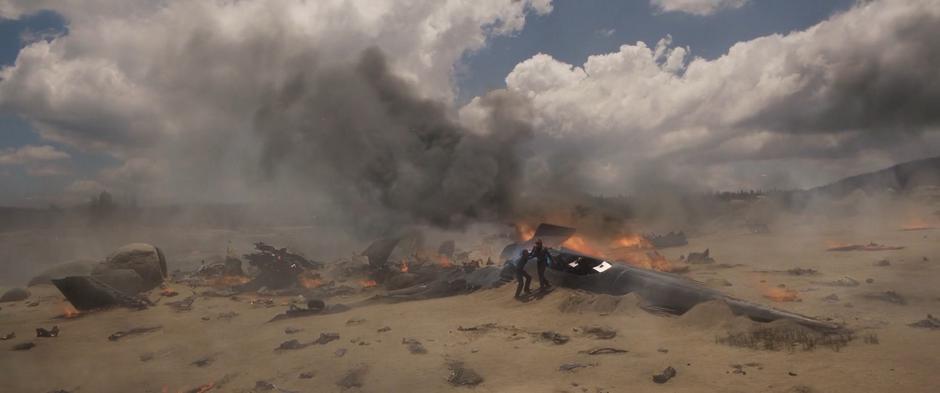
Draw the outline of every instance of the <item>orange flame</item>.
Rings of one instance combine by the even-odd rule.
[[[564,247],[588,255],[603,257],[606,256],[600,250],[593,246],[588,244],[588,242],[582,237],[578,235],[574,235],[567,240],[561,245]]]
[[[634,234],[627,234],[621,236],[614,240],[614,245],[619,247],[638,248],[636,249],[645,248],[653,248],[652,244],[644,237],[640,235]]]
[[[406,273],[409,271],[409,267],[406,261],[404,259],[401,261],[400,270],[402,273]]]
[[[763,289],[763,295],[764,297],[777,302],[790,302],[799,301],[800,299],[797,291],[786,288],[773,287]]]
[[[923,230],[936,229],[936,226],[931,225],[930,223],[925,220],[918,217],[914,217],[905,224],[900,227],[900,230],[905,231],[914,231]]]
[[[215,287],[227,287],[239,285],[244,284],[250,281],[250,278],[246,276],[240,276],[231,275],[227,276],[223,276],[214,278],[209,278],[205,280],[205,285]]]
[[[377,285],[377,281],[369,279],[367,280],[362,280],[358,283],[364,288],[369,288],[373,287]]]
[[[74,318],[78,317],[81,313],[75,309],[71,304],[67,303],[63,306],[63,313],[62,317],[67,319]]]
[[[522,241],[528,241],[534,237],[535,231],[530,225],[523,223],[518,223],[515,225],[518,238]]]
[[[438,258],[440,267],[445,268],[452,268],[454,265],[451,260],[447,256],[443,255],[439,255]]]
[[[311,289],[312,288],[317,288],[321,286],[322,282],[319,277],[312,277],[306,276],[300,275],[302,276],[298,276],[298,283],[305,288]]]

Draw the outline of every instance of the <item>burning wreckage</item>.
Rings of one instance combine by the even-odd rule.
[[[622,246],[610,253],[596,253],[575,235],[576,229],[541,223],[527,240],[506,245],[501,254],[502,266],[468,258],[467,253],[458,253],[452,242],[446,242],[434,253],[422,253],[408,248],[402,238],[378,239],[355,259],[326,266],[283,248],[279,249],[263,243],[255,243],[255,252],[244,256],[252,268],[251,276],[244,272],[239,259],[230,257],[187,274],[174,274],[172,281],[194,287],[214,287],[220,290],[203,292],[203,295],[232,296],[251,291],[261,296],[292,296],[303,301],[291,303],[287,311],[275,316],[272,320],[341,312],[364,305],[428,299],[464,294],[480,289],[495,288],[513,280],[522,249],[530,247],[535,239],[541,239],[549,251],[550,259],[546,277],[556,285],[600,294],[619,295],[634,293],[644,300],[647,308],[680,315],[700,303],[715,300],[725,302],[734,313],[762,322],[784,319],[815,329],[838,330],[837,324],[735,298],[692,280],[669,272],[682,271],[683,266],[672,266],[641,237],[618,240]],[[154,304],[140,293],[162,286],[167,275],[165,258],[158,248],[143,243],[122,247],[89,275],[60,278],[51,280],[77,309],[86,310],[112,306],[143,308]],[[355,294],[380,285],[386,290],[367,299],[347,304],[327,304],[326,300],[334,296]],[[359,288],[341,284],[357,277]],[[535,270],[535,263],[528,263],[526,268]],[[186,299],[190,306],[194,296]]]

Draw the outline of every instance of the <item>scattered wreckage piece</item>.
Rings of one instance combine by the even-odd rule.
[[[332,314],[346,311],[350,309],[350,307],[340,304],[327,305],[321,300],[315,299],[307,302],[305,309],[292,304],[289,306],[288,310],[283,313],[278,314],[268,321],[269,323],[281,320],[318,315]]]
[[[686,257],[685,262],[691,264],[711,264],[716,261],[710,257],[710,249],[707,249],[700,253],[696,252],[690,252],[688,256]]]
[[[126,337],[134,335],[139,335],[157,331],[162,329],[162,325],[157,325],[153,326],[136,327],[125,331],[118,331],[108,336],[108,341],[118,341]]]
[[[179,312],[184,312],[191,311],[197,295],[193,294],[189,296],[180,300],[164,303],[168,306],[171,307],[174,311]]]
[[[839,245],[827,248],[827,251],[835,251],[839,252],[846,251],[877,251],[900,250],[906,248],[902,246],[890,246],[871,242],[867,244],[859,244]]]
[[[569,372],[573,372],[573,371],[581,368],[585,368],[592,367],[596,366],[596,363],[565,363],[559,366],[559,371]]]
[[[850,277],[846,276],[837,280],[831,281],[822,282],[818,281],[811,281],[812,284],[834,287],[856,287],[860,285],[860,282]]]
[[[72,276],[52,280],[53,283],[71,304],[80,311],[85,311],[116,306],[120,306],[137,309],[144,309],[154,304],[149,300],[122,292],[91,276]]]
[[[238,289],[244,291],[255,291],[262,288],[274,290],[301,286],[299,282],[305,272],[322,268],[322,263],[306,259],[302,255],[294,253],[285,248],[278,249],[259,241],[255,246],[256,252],[243,255],[249,264],[258,269],[258,274],[249,282],[239,286]]]
[[[923,328],[933,330],[940,330],[940,318],[937,318],[928,313],[926,318],[920,321],[915,322],[908,325],[908,326],[918,328]]]
[[[583,353],[589,355],[595,355],[616,354],[620,354],[629,352],[627,350],[611,347],[598,347],[600,348],[595,348],[588,350],[578,352]]]
[[[51,338],[58,337],[60,330],[58,326],[54,326],[50,329],[41,328],[36,328],[36,338]]]
[[[644,236],[655,248],[660,249],[664,248],[686,246],[688,242],[686,235],[683,231],[674,232],[670,231],[669,233],[661,235],[650,233]]]
[[[26,351],[31,349],[35,347],[36,345],[35,343],[31,342],[25,342],[23,343],[17,344],[12,347],[13,352],[14,351]]]

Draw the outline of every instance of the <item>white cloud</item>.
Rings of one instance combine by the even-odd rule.
[[[695,15],[704,16],[710,15],[724,9],[735,9],[740,8],[747,4],[750,0],[650,0],[650,5],[655,8],[658,12],[681,12]]]
[[[0,151],[0,165],[18,165],[31,164],[35,163],[69,159],[70,155],[49,145],[28,145],[17,148],[11,148]]]
[[[940,87],[931,81],[940,80],[940,70],[929,59],[940,58],[940,8],[935,1],[869,1],[808,29],[784,35],[772,35],[736,44],[723,56],[714,60],[697,58],[686,61],[686,48],[672,48],[669,36],[651,49],[642,42],[622,46],[616,52],[591,56],[579,67],[539,54],[518,64],[506,78],[507,87],[531,97],[536,113],[536,129],[552,138],[561,151],[581,145],[574,166],[581,168],[577,175],[588,178],[600,172],[593,168],[619,168],[601,188],[619,193],[630,187],[621,180],[649,166],[670,166],[689,181],[736,187],[732,174],[739,173],[747,166],[757,166],[753,160],[776,162],[771,170],[783,171],[808,167],[807,161],[832,159],[841,163],[843,172],[864,160],[894,158],[900,161],[940,152],[938,147],[928,148],[923,143],[940,128]],[[800,184],[819,180],[808,175]],[[790,167],[782,163],[804,162]]]

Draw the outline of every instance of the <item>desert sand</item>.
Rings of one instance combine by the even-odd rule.
[[[188,297],[195,289],[170,284],[180,294],[144,311],[116,309],[83,314],[73,319],[58,319],[67,305],[52,285],[34,286],[29,300],[1,304],[0,334],[15,332],[17,337],[0,343],[0,391],[9,392],[198,392],[210,391],[231,392],[430,392],[453,391],[504,392],[934,392],[940,390],[940,377],[936,370],[940,354],[940,331],[908,326],[929,314],[940,315],[940,249],[937,242],[940,230],[901,231],[896,225],[866,225],[850,220],[818,222],[796,219],[776,225],[768,235],[733,228],[715,229],[690,237],[690,245],[660,250],[671,260],[709,247],[716,264],[692,266],[686,277],[703,282],[725,280],[732,285],[718,288],[737,297],[845,324],[858,337],[838,350],[822,346],[809,350],[758,350],[721,344],[716,341],[736,326],[753,323],[729,314],[720,304],[703,304],[681,316],[655,315],[640,308],[634,295],[612,298],[560,288],[540,300],[522,304],[512,299],[512,285],[441,299],[365,306],[342,313],[266,322],[284,309],[288,298],[276,299],[273,308],[251,303],[252,296],[196,298],[191,311],[178,312],[162,303]],[[904,246],[901,250],[828,252],[827,243],[871,243]],[[448,381],[454,361],[483,378],[475,387],[455,386]],[[314,341],[323,333],[338,333],[341,339],[294,350],[275,350],[283,341]],[[797,293],[798,301],[776,302],[762,295],[781,284]],[[107,337],[120,330],[157,325],[159,330],[111,341]],[[613,339],[600,339],[581,333],[584,326],[601,326],[617,331]],[[331,299],[331,303],[352,303],[381,291],[375,287],[353,295]],[[893,290],[906,300],[903,305],[865,296]],[[671,365],[678,373],[665,384],[654,384],[651,377]],[[62,330],[56,338],[35,338],[34,329],[56,325]],[[540,337],[544,330],[571,337],[560,345]],[[601,347],[621,348],[625,353],[590,355],[582,352]],[[860,283],[856,287],[838,287],[825,284],[849,276]],[[418,340],[427,353],[412,353],[403,340]],[[37,344],[27,352],[10,350],[23,341]],[[816,269],[817,274],[792,275],[786,269]],[[566,372],[561,366],[574,363],[585,365]],[[358,381],[347,376],[358,369]],[[823,300],[834,293],[839,300]],[[286,328],[301,330],[288,335]]]

